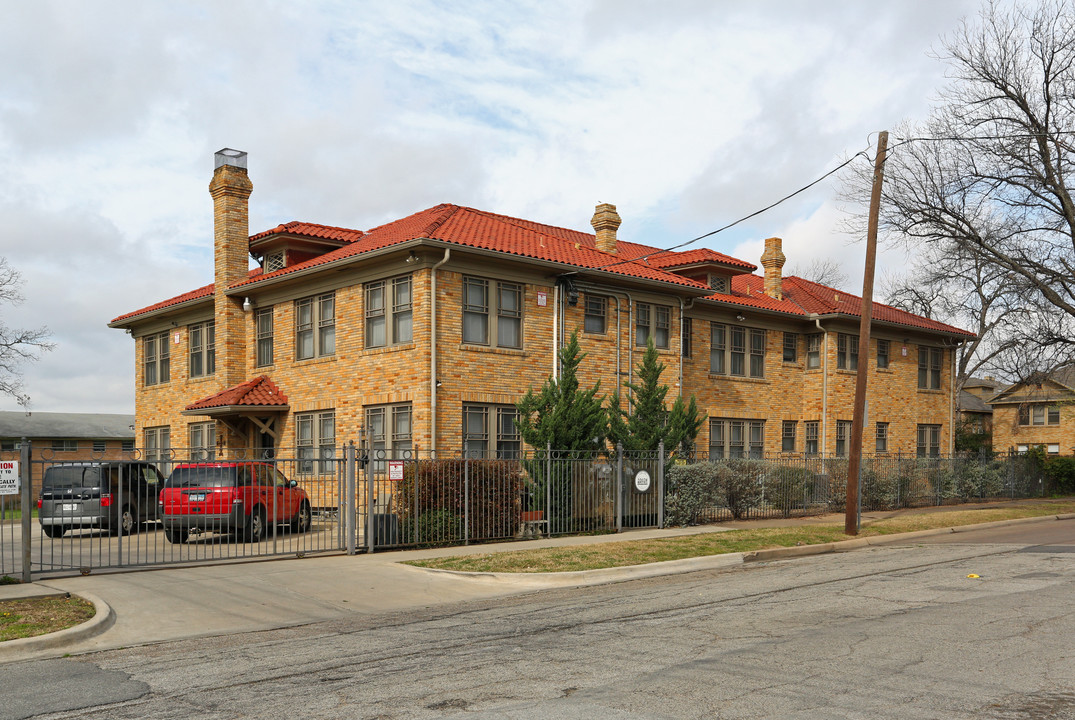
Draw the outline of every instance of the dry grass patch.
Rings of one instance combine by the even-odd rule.
[[[0,601],[0,641],[37,636],[65,629],[83,623],[95,615],[94,605],[78,597],[45,597]]]
[[[456,571],[537,573],[577,571],[637,565],[696,557],[801,545],[814,545],[850,539],[841,524],[736,530],[658,539],[610,542],[521,551],[512,551],[411,561],[407,565]],[[859,537],[875,536],[1020,518],[1045,516],[1075,512],[1075,500],[1040,505],[933,512],[914,510],[882,520],[864,522]]]

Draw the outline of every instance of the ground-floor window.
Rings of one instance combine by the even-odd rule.
[[[841,457],[847,456],[850,443],[852,421],[844,420],[836,420],[836,437],[835,452],[836,456]]]
[[[805,437],[804,449],[807,455],[817,455],[819,452],[819,431],[820,421],[807,421],[804,423]]]
[[[889,423],[885,422],[877,422],[875,434],[876,435],[875,446],[875,453],[888,453],[888,429]]]
[[[189,424],[189,446],[191,460],[214,460],[216,447],[216,422],[211,422]]]
[[[489,457],[504,458],[518,458],[521,452],[521,439],[515,422],[518,417],[518,411],[514,405],[469,405],[463,405],[463,444],[466,457],[483,458]]]
[[[796,435],[797,421],[782,421],[782,452],[795,452],[796,446]]]
[[[736,458],[761,458],[764,453],[764,420],[711,418],[709,425],[710,432],[709,445],[709,459]]]
[[[170,426],[144,427],[143,440],[145,460],[157,463],[162,472],[167,473],[168,469],[163,463],[171,458]]]
[[[932,424],[921,424],[917,426],[917,457],[938,457],[940,454],[940,432],[941,426]]]
[[[412,423],[412,407],[410,403],[389,405],[371,406],[366,407],[366,418],[371,448],[374,471],[384,471],[386,459],[403,459],[411,457],[413,448]]]
[[[298,459],[298,473],[303,474],[327,474],[335,471],[335,414],[333,409],[296,414],[296,440]]]

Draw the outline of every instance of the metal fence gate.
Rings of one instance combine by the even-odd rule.
[[[354,442],[334,451],[298,451],[287,457],[230,451],[211,454],[205,450],[131,451],[116,457],[95,456],[83,461],[64,460],[61,453],[37,452],[25,441],[17,453],[2,453],[0,461],[18,461],[22,487],[19,495],[0,495],[0,574],[30,581],[34,576],[215,561],[232,561],[333,552],[358,553],[397,548],[463,544],[658,526],[663,522],[663,454],[628,456],[621,454],[579,455],[548,450],[502,459],[485,459],[464,453],[421,456],[408,451],[397,455]],[[242,479],[220,484],[221,468]],[[182,507],[173,507],[176,495],[182,498]]]

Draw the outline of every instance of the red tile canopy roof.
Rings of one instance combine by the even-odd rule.
[[[267,376],[263,375],[256,378],[226,389],[188,405],[185,409],[188,411],[241,406],[253,406],[270,408],[275,407],[287,407],[288,399]]]

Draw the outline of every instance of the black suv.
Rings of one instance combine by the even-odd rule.
[[[69,528],[106,528],[115,534],[128,534],[137,530],[141,521],[158,519],[158,501],[163,479],[156,466],[146,462],[94,462],[53,465],[45,471],[38,503],[39,520],[44,534],[51,538],[61,537]]]

